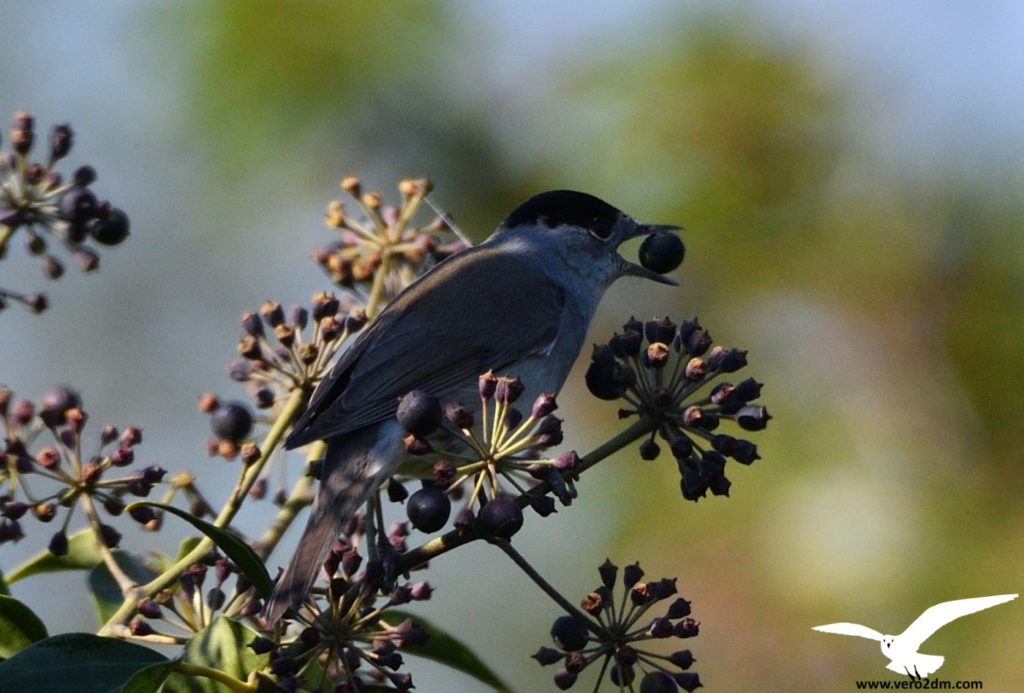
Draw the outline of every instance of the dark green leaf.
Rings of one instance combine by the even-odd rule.
[[[218,547],[235,563],[240,570],[248,576],[261,596],[269,596],[272,588],[272,582],[263,563],[246,543],[233,534],[174,506],[153,502],[139,501],[128,505],[127,509],[139,506],[148,506],[168,512],[187,521],[215,542]]]
[[[45,691],[49,693],[106,693],[119,689],[141,669],[166,660],[164,656],[147,648],[132,643],[85,633],[68,633],[54,636],[37,642],[0,664],[0,691]]]
[[[41,640],[47,637],[47,632],[43,623],[30,608],[12,597],[0,594],[0,658],[10,658],[36,641]]]
[[[63,556],[56,556],[46,550],[32,558],[8,574],[6,579],[9,584],[30,576],[43,573],[71,570],[88,570],[103,560],[99,550],[95,536],[90,529],[84,529],[68,537],[69,549],[67,554]]]
[[[120,690],[119,693],[151,693],[158,690],[172,671],[176,660],[169,660],[151,665],[137,671]]]
[[[106,623],[124,601],[124,597],[120,587],[104,563],[99,563],[89,572],[87,580],[89,590],[95,604],[100,624]],[[148,569],[137,559],[124,551],[117,550],[113,552],[115,560],[121,569],[126,575],[140,584],[146,583],[153,579],[156,575]]]
[[[5,595],[10,595],[10,591],[7,583],[2,571],[0,571],[0,594]]]
[[[382,619],[390,625],[395,625],[410,618],[427,630],[430,636],[422,646],[404,648],[401,652],[432,660],[464,673],[490,686],[495,690],[505,692],[512,691],[511,687],[500,679],[469,647],[419,616],[399,610],[390,609],[383,614]]]
[[[241,680],[246,680],[251,672],[265,665],[270,655],[257,655],[247,646],[258,634],[240,623],[219,615],[208,627],[196,635],[189,643],[182,658],[183,662],[215,668]],[[229,688],[209,678],[198,676],[187,676],[173,672],[167,679],[163,689],[164,693],[227,693]]]

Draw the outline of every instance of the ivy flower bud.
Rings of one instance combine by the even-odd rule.
[[[521,379],[517,378],[502,377],[498,379],[495,391],[495,397],[497,401],[507,404],[514,403],[524,391],[524,385]]]
[[[478,389],[482,400],[489,400],[494,396],[498,382],[498,378],[494,375],[493,371],[490,370],[480,376],[478,380]]]
[[[443,409],[445,418],[452,424],[461,429],[472,429],[475,419],[473,412],[465,408],[461,403],[455,402],[450,402],[445,405]]]
[[[538,396],[534,402],[531,413],[532,417],[539,419],[543,418],[547,416],[557,409],[557,404],[554,393],[543,393]]]
[[[276,327],[284,322],[285,318],[283,310],[279,303],[267,301],[261,307],[260,312],[267,323],[272,327]]]
[[[644,333],[649,343],[655,343],[659,342],[665,344],[671,344],[676,334],[676,326],[667,316],[659,320],[651,320],[644,324]]]
[[[736,415],[736,421],[739,426],[745,430],[752,431],[757,431],[765,428],[770,417],[765,407],[760,405],[747,405],[740,409]]]

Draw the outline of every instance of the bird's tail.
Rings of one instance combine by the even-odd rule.
[[[367,445],[356,436],[348,436],[328,441],[318,494],[302,536],[288,566],[278,579],[262,613],[270,624],[276,623],[288,607],[299,607],[312,587],[333,544],[344,526],[366,501],[378,483],[381,475],[375,472],[372,462],[373,442]]]
[[[916,653],[908,658],[899,658],[894,661],[890,661],[886,668],[899,674],[907,675],[916,678],[926,678],[938,670],[944,663],[944,656]]]

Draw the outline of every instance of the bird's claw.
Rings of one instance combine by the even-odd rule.
[[[909,677],[911,681],[916,681],[921,682],[929,680],[926,676],[922,676],[915,665],[913,673],[911,673],[909,669],[905,667],[904,669],[906,673]]]

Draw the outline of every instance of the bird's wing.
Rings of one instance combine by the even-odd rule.
[[[1018,598],[1017,594],[991,596],[948,601],[932,606],[926,610],[898,637],[902,644],[912,646],[915,650],[936,631],[948,623],[959,618]]]
[[[877,641],[882,641],[883,634],[871,628],[858,624],[842,622],[813,627],[813,630],[823,632],[861,637]]]
[[[286,444],[289,448],[356,430],[394,416],[399,397],[414,389],[426,390],[443,400],[490,368],[500,372],[526,356],[543,353],[554,342],[566,300],[563,289],[530,266],[528,259],[480,245],[449,258],[402,292],[349,348],[317,388],[302,418],[297,422]],[[457,274],[472,259],[475,282],[486,282],[485,290],[475,294]],[[524,288],[522,278],[527,271],[537,278]]]

